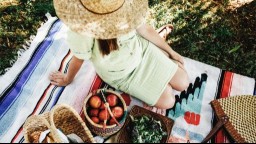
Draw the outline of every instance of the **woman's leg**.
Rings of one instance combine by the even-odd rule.
[[[189,79],[186,71],[183,69],[179,67],[177,71],[169,83],[173,89],[174,89],[178,91],[182,91],[187,89],[189,85]]]
[[[189,85],[189,81],[187,73],[183,66],[184,65],[178,64],[179,65],[178,69],[173,77],[169,83],[161,96],[155,106],[156,107],[163,109],[169,109],[173,107],[175,103],[175,97],[173,94],[173,89],[177,90],[178,91],[182,91],[187,89]],[[167,35],[170,33],[173,28],[172,25],[166,25],[157,30],[156,30],[162,38],[166,39]],[[161,51],[167,56],[169,56],[165,51]]]
[[[175,96],[173,94],[173,89],[180,91],[186,90],[187,89],[189,85],[189,80],[186,71],[179,67],[177,71],[165,89],[155,106],[156,107],[162,109],[169,109],[173,107],[175,103]]]
[[[166,88],[159,99],[155,106],[156,107],[162,109],[169,109],[173,107],[175,103],[175,96],[171,93],[173,92],[172,87],[168,84]]]
[[[178,90],[176,91],[181,91],[186,90],[189,85],[189,79],[186,71],[183,65],[181,64],[178,63],[180,62],[177,62],[178,66],[179,66],[177,71],[169,83],[173,89]],[[164,54],[168,57],[168,55],[165,51],[161,50]]]

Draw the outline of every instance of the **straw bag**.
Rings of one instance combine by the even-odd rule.
[[[40,142],[39,138],[42,132],[44,132],[48,130],[50,132],[46,138],[43,142],[44,143],[61,143],[63,142],[62,138],[60,134],[60,131],[66,136],[74,134],[81,138],[83,142],[88,143],[93,143],[95,142],[91,133],[80,116],[79,115],[73,108],[67,105],[63,104],[59,105],[57,105],[49,112],[45,113],[41,115],[34,115],[29,117],[26,121],[23,127],[24,131],[25,142],[28,143],[38,143]]]
[[[71,107],[67,105],[61,104],[63,105],[57,105],[51,110],[50,115],[50,123],[53,130],[52,133],[55,140],[55,141],[59,143],[62,142],[57,130],[59,129],[60,130],[66,135],[72,134],[76,134],[78,136],[86,143],[93,143],[94,141],[93,137],[87,126],[86,126],[84,122],[77,112]]]
[[[34,116],[30,116],[26,121],[23,127],[24,133],[25,143],[39,143],[39,138],[41,133],[47,130],[51,129],[49,122],[46,120],[44,116],[40,115],[32,115]],[[48,138],[47,141],[53,143],[51,142],[55,142],[53,138],[53,137],[52,133],[50,133]],[[42,141],[45,143],[46,143],[46,141]]]
[[[211,102],[211,104],[218,119],[218,123],[216,125],[213,129],[203,141],[203,143],[208,142],[215,133],[223,126],[227,131],[233,140],[238,143],[255,143],[256,141],[256,96],[234,96],[236,97],[231,97],[215,100]]]

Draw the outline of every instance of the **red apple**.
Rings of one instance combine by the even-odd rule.
[[[89,101],[89,105],[93,108],[99,108],[101,105],[101,100],[99,96],[95,95],[96,96],[92,96]]]
[[[116,123],[112,117],[109,122],[109,125],[113,125],[116,124]]]
[[[105,108],[105,106],[103,102],[102,101],[100,108],[102,110],[106,109]]]
[[[99,118],[102,122],[103,121],[107,118],[107,121],[110,117],[110,116],[108,112],[109,111],[101,110],[99,114]]]
[[[98,124],[103,125],[104,125],[104,122],[101,122]]]
[[[119,106],[117,106],[111,109],[111,110],[115,118],[119,118],[122,117],[122,116],[124,112],[123,108]]]
[[[99,109],[91,109],[89,112],[89,116],[93,117],[97,117],[99,113]]]
[[[91,117],[91,119],[94,123],[98,124],[100,122],[99,118],[95,117]]]
[[[117,105],[118,101],[118,97],[116,95],[112,94],[111,94],[107,96],[107,102],[108,102],[110,107],[113,107]]]

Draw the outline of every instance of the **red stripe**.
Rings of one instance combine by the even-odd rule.
[[[224,78],[224,82],[222,87],[222,91],[220,97],[220,98],[224,98],[229,97],[230,91],[231,85],[232,87],[233,73],[231,72],[226,72]]]
[[[96,79],[94,84],[91,90],[92,91],[99,89],[103,81],[102,80],[97,74],[96,76],[95,80]]]
[[[38,103],[36,107],[32,113],[31,115],[34,115],[38,109],[40,105],[46,96],[48,92],[50,89],[55,88],[53,87],[55,86],[50,84],[44,93],[43,96]],[[52,87],[53,88],[51,88],[51,87]]]
[[[51,87],[52,86],[54,85],[49,85],[43,95],[40,99],[34,110],[31,115],[34,115],[38,109],[38,107],[39,107],[41,103],[44,99],[46,96],[46,95]],[[15,143],[13,142],[16,141],[16,140],[20,134],[23,129],[22,126],[18,131],[17,133],[13,139],[11,143]]]
[[[97,77],[97,74],[94,78],[94,79],[91,85],[88,93],[90,93],[92,89],[92,88],[94,85],[96,81]],[[80,116],[83,118],[84,118],[83,109],[83,107],[80,112]]]
[[[102,80],[98,75],[96,75],[93,83],[91,86],[91,89],[90,87],[89,93],[95,90],[99,89],[103,81]],[[80,113],[80,115],[82,119],[85,119],[85,114],[84,116],[83,108]]]
[[[227,72],[229,71],[225,72],[224,77],[222,88],[220,96],[220,98],[224,98],[229,97],[231,86],[232,86],[233,74],[232,72]],[[227,138],[223,130],[221,130],[217,133],[216,138],[216,143],[225,143]]]
[[[37,111],[42,102],[46,96],[49,90],[53,88],[50,88],[55,86],[51,84],[50,83],[44,92],[36,106],[31,115],[34,115]],[[71,53],[70,50],[68,53],[62,61],[60,67],[59,71],[63,71],[62,70],[64,66],[64,63]],[[15,143],[13,142],[16,141],[16,140],[21,133],[23,129],[22,126],[18,131],[14,138],[12,139],[11,143]]]
[[[40,99],[36,107],[32,113],[31,115],[34,115],[38,108],[41,103],[45,97],[52,85],[49,85],[43,95]],[[22,127],[21,127],[18,132],[13,139],[11,143],[15,143],[14,142],[20,134],[23,129]]]
[[[14,142],[23,130],[23,127],[21,127],[18,131],[17,133],[11,142],[11,143],[15,143]]]
[[[62,59],[61,66],[59,69],[60,72],[62,72],[63,68],[66,68],[62,66],[64,66],[65,59],[66,60],[68,58],[71,53],[71,51],[69,50],[67,55],[65,57],[63,61]]]

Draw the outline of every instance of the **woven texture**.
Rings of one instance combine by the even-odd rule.
[[[87,111],[89,106],[88,107],[88,102],[90,98],[94,95],[99,95],[100,93],[100,89],[99,89],[95,92],[97,93],[90,93],[86,98],[84,102],[83,110],[85,115],[85,120],[87,123],[90,130],[94,133],[100,136],[101,136],[105,137],[110,136],[118,132],[123,126],[125,122],[127,114],[127,107],[125,102],[121,95],[114,91],[110,90],[106,90],[107,93],[110,94],[114,94],[118,97],[121,102],[122,108],[123,106],[124,113],[122,117],[118,119],[117,119],[120,124],[120,126],[116,124],[114,125],[107,125],[105,129],[103,129],[103,125],[101,124],[97,124],[92,121],[89,116]]]
[[[100,2],[97,0],[89,0],[91,1],[85,0],[81,0],[82,3],[85,8],[94,13],[103,14],[105,14],[113,12],[119,9],[123,5],[125,1],[123,0],[110,0],[100,1]]]
[[[93,136],[79,115],[74,109],[67,105],[61,104],[63,105],[58,105],[54,107],[50,113],[50,120],[52,128],[53,129],[55,129],[53,132],[53,135],[57,142],[61,142],[61,139],[60,139],[56,130],[56,129],[59,129],[66,135],[68,135],[74,133],[78,135],[85,143],[90,143],[94,142]]]
[[[43,116],[34,115],[30,117],[26,120],[26,121],[23,127],[24,131],[24,136],[26,144],[27,143],[39,143],[39,139],[41,132],[45,132],[43,131],[50,129],[50,124],[48,122]],[[51,132],[50,135],[51,137]]]
[[[49,135],[51,139],[52,137],[52,142],[61,143],[63,142],[59,136],[57,129],[61,130],[65,135],[68,135],[73,133],[78,135],[85,143],[93,143],[94,141],[93,137],[91,133],[77,112],[71,107],[67,105],[63,104],[59,104],[54,107],[51,112],[47,112],[41,115],[34,115],[30,117],[26,120],[26,122],[23,127],[24,127],[24,132],[25,142],[28,143],[37,143],[39,142],[39,138],[41,133],[47,130],[51,130]]]
[[[38,33],[29,49],[21,57],[9,71],[4,75],[0,77],[0,95],[2,102],[0,105],[0,113],[1,117],[0,124],[0,142],[15,143],[24,143],[24,131],[21,130],[26,118],[32,115],[43,113],[50,111],[53,106],[60,103],[65,103],[70,105],[79,113],[83,106],[83,102],[88,93],[96,89],[103,88],[107,86],[95,73],[95,70],[89,61],[85,61],[78,73],[76,80],[66,87],[56,87],[51,84],[48,78],[48,73],[52,71],[59,70],[64,73],[66,72],[72,55],[69,51],[69,47],[66,43],[65,33],[68,29],[65,25],[54,17],[49,19],[38,31]],[[148,108],[155,112],[160,113],[174,120],[175,124],[169,142],[185,143],[189,140],[186,134],[187,130],[190,142],[197,143],[202,141],[212,128],[212,123],[213,119],[212,110],[209,104],[211,100],[215,99],[218,92],[223,96],[232,95],[256,94],[255,79],[224,71],[218,68],[187,58],[185,58],[185,67],[189,74],[190,81],[192,84],[191,89],[188,89],[188,93],[177,95],[180,99],[174,109],[166,111],[154,108],[148,107],[141,102],[131,96],[121,93],[126,99],[128,110],[135,105]],[[207,72],[207,82],[200,74]],[[200,115],[200,121],[196,121],[192,114],[196,116]],[[82,119],[85,119],[82,114]]]
[[[99,39],[109,39],[116,38],[120,36],[128,33],[135,29],[144,22],[147,13],[148,7],[148,0],[127,0],[122,4],[123,1],[117,0],[111,0],[112,3],[102,0],[101,1],[97,0],[92,0],[88,1],[82,0],[54,0],[54,6],[57,14],[60,19],[73,31],[87,36],[92,37]],[[105,8],[103,9],[104,4],[105,4]]]
[[[247,142],[251,143],[256,142],[256,116],[255,118],[256,112],[256,97],[254,96],[234,96],[236,97],[231,97],[217,100],[213,101],[212,104],[219,119],[222,115],[226,115],[229,117],[229,121],[225,126],[225,127],[229,133],[236,142]]]

